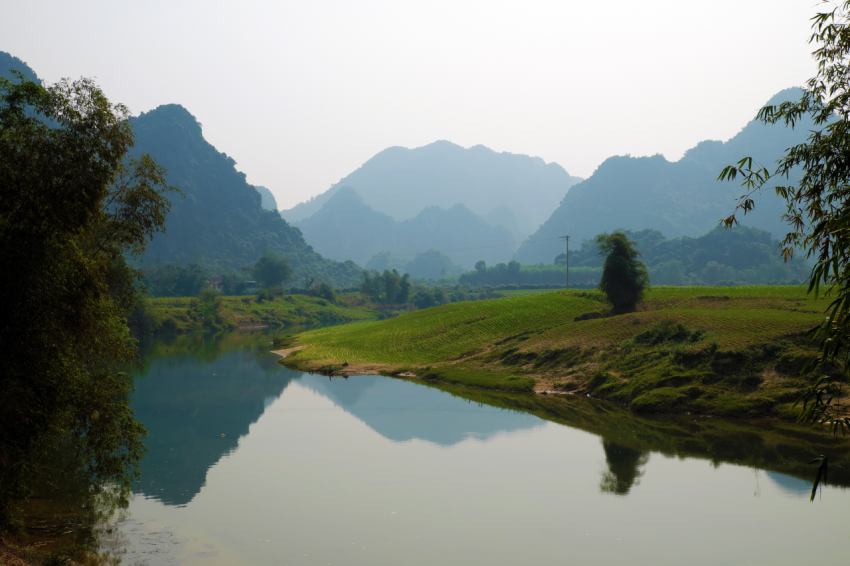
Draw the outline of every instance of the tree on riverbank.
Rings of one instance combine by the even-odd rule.
[[[650,283],[649,276],[645,265],[638,258],[641,254],[635,248],[635,243],[629,240],[627,236],[621,232],[615,232],[611,234],[600,234],[596,239],[599,256],[604,258],[604,262],[599,287],[607,296],[609,300],[615,308],[620,309],[632,307],[642,298],[645,289]]]
[[[816,261],[811,273],[809,292],[817,296],[824,285],[824,295],[832,299],[822,323],[808,332],[808,336],[820,345],[820,354],[803,371],[823,371],[825,365],[834,364],[842,368],[838,375],[821,375],[800,399],[803,407],[799,420],[827,427],[831,433],[845,435],[850,429],[850,421],[840,412],[839,396],[850,375],[850,236],[850,81],[850,0],[829,11],[813,16],[811,43],[818,45],[812,56],[818,61],[818,74],[809,80],[800,100],[762,108],[757,117],[766,124],[782,123],[791,127],[804,120],[813,119],[814,127],[805,142],[790,148],[771,170],[746,157],[733,166],[724,168],[718,179],[731,181],[741,174],[746,192],[740,199],[736,211],[723,222],[727,228],[737,225],[736,213],[740,211],[745,215],[755,208],[754,195],[775,179],[786,180],[802,170],[802,176],[797,184],[776,186],[775,192],[786,200],[787,210],[783,218],[792,227],[784,239],[783,256],[791,258],[795,249],[802,249]],[[812,494],[813,499],[821,477],[825,480],[828,458],[823,456]]]
[[[134,140],[126,107],[111,104],[92,80],[62,81],[47,88],[18,74],[14,82],[0,77],[0,273],[0,355],[4,371],[0,386],[0,532],[20,525],[21,509],[36,482],[55,475],[83,474],[96,486],[109,482],[127,489],[143,453],[144,427],[134,420],[128,397],[132,385],[120,368],[134,360],[135,347],[125,320],[139,299],[134,283],[140,275],[126,264],[125,255],[140,256],[152,235],[163,228],[170,205],[164,194],[175,189],[165,183],[165,170],[147,155],[127,159]],[[75,465],[57,465],[53,455],[74,453]]]

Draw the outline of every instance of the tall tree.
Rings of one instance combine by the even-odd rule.
[[[134,420],[128,397],[132,385],[120,368],[134,359],[135,343],[130,337],[125,317],[138,299],[134,286],[138,273],[128,267],[124,256],[141,254],[153,233],[162,228],[170,205],[164,194],[173,189],[164,182],[165,171],[150,158],[126,159],[134,140],[125,106],[111,104],[92,80],[62,81],[47,88],[17,73],[18,85],[0,77],[0,274],[0,359],[4,360],[0,388],[0,532],[20,523],[21,509],[36,480],[50,475],[50,454],[74,453],[77,466],[63,465],[59,472],[84,474],[97,485],[106,480],[123,486],[125,494],[143,452],[144,428]]]
[[[611,234],[604,233],[596,237],[599,255],[604,258],[603,270],[599,287],[606,295],[615,308],[620,309],[632,307],[642,298],[645,288],[650,282],[646,267],[638,258],[641,254],[635,247],[635,243],[629,240],[627,236],[621,232],[615,232]]]

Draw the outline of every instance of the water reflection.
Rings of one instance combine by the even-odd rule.
[[[331,400],[387,439],[400,443],[417,439],[443,446],[451,446],[469,438],[485,440],[502,433],[531,429],[542,425],[543,421],[529,414],[470,402],[436,389],[414,388],[405,383],[378,376],[360,376],[348,379],[307,375],[287,369],[277,363],[278,356],[270,353],[271,334],[265,332],[181,336],[147,341],[142,344],[143,366],[136,374],[133,406],[137,417],[148,429],[147,452],[135,491],[170,505],[185,505],[195,497],[204,485],[208,469],[238,448],[239,440],[291,383],[297,380],[310,390]]]
[[[599,488],[603,492],[618,495],[627,495],[632,487],[638,485],[640,478],[643,474],[642,468],[648,460],[649,455],[636,449],[603,439],[602,444],[608,469],[603,473]]]
[[[271,338],[265,333],[182,336],[166,340],[150,341],[144,344],[144,367],[137,373],[136,388],[132,403],[136,416],[148,428],[147,453],[142,463],[142,473],[134,490],[170,505],[185,505],[198,493],[204,484],[208,469],[238,446],[239,438],[248,434],[249,428],[263,413],[270,400],[278,398],[289,382],[300,374],[282,369],[275,355],[269,353]]]
[[[285,370],[270,352],[270,334],[253,333],[187,337],[145,344],[145,366],[139,371],[133,407],[151,432],[140,484],[122,529],[130,541],[126,563],[163,564],[424,564],[541,564],[567,561],[582,564],[644,563],[661,564],[791,564],[850,552],[841,522],[850,494],[830,488],[817,507],[805,503],[812,457],[828,451],[834,463],[829,478],[839,485],[850,485],[848,447],[785,422],[637,416],[620,407],[576,396],[513,395],[372,376],[328,379]]]
[[[605,465],[599,484],[601,492],[624,496],[640,483],[650,453],[711,460],[715,465],[728,462],[770,471],[770,479],[787,493],[797,496],[806,492],[811,470],[806,463],[821,453],[832,453],[831,483],[850,486],[850,450],[846,443],[839,445],[799,427],[776,421],[749,422],[681,417],[651,417],[635,415],[619,407],[578,397],[548,397],[506,394],[445,386],[421,386],[378,376],[359,376],[347,379],[307,375],[281,367],[270,350],[271,334],[263,332],[184,336],[142,342],[144,365],[138,372],[133,405],[138,418],[148,429],[147,453],[135,491],[173,506],[186,505],[201,491],[209,469],[235,450],[250,428],[291,383],[296,382],[337,405],[385,438],[398,443],[419,439],[446,448],[472,438],[484,442],[501,434],[530,431],[549,420],[601,436]]]
[[[363,422],[380,435],[395,442],[404,442],[417,439],[448,447],[472,438],[484,441],[500,434],[533,429],[544,424],[540,419],[528,414],[468,401],[437,389],[410,387],[408,383],[379,376],[358,376],[348,379],[338,378],[332,379],[306,375],[298,381],[304,386],[330,399],[336,404]]]

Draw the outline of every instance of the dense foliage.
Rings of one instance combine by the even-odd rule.
[[[184,266],[179,263],[150,266],[143,269],[143,281],[148,295],[152,297],[193,297],[198,295],[207,283],[208,277],[206,269],[201,265],[195,262],[190,262]]]
[[[144,428],[134,420],[127,398],[132,386],[118,367],[133,360],[135,351],[125,319],[136,303],[135,272],[128,267],[124,257],[142,255],[149,238],[163,227],[169,207],[164,169],[146,154],[127,160],[134,138],[125,106],[111,104],[92,80],[62,81],[47,88],[18,74],[14,83],[0,77],[0,270],[5,276],[0,279],[0,357],[3,361],[3,378],[0,382],[0,531],[13,525],[35,482],[48,477],[83,476],[96,487],[108,481],[126,490],[143,453]],[[49,458],[63,454],[74,458]]]
[[[409,274],[399,275],[398,271],[394,269],[392,271],[386,270],[381,275],[376,272],[363,271],[363,280],[360,286],[360,292],[377,302],[388,304],[402,304],[408,302],[410,295],[411,285],[409,282]]]
[[[629,308],[634,306],[643,296],[645,289],[650,283],[648,272],[643,262],[638,259],[641,255],[634,244],[623,232],[615,232],[611,234],[600,234],[596,239],[599,256],[604,259],[602,276],[600,280],[599,287],[606,295],[615,308]]]
[[[267,288],[279,286],[292,279],[294,274],[288,258],[282,258],[270,250],[266,250],[266,253],[256,261],[250,271],[256,281],[261,285]]]

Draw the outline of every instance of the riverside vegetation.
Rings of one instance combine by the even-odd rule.
[[[810,385],[799,371],[817,352],[801,335],[822,318],[823,305],[808,297],[804,287],[763,286],[722,288],[700,287],[651,287],[632,312],[614,315],[605,295],[598,291],[558,291],[493,300],[451,304],[406,314],[388,321],[359,323],[315,330],[277,340],[285,355],[281,363],[293,369],[343,375],[380,371],[386,375],[405,376],[425,381],[517,392],[574,392],[619,402],[639,412],[695,413],[729,417],[772,416],[793,420],[799,411],[792,407],[800,392]]]
[[[363,301],[342,297],[334,303],[322,298],[307,295],[265,296],[261,295],[231,296],[223,297],[213,293],[202,293],[200,297],[176,297],[147,299],[136,325],[140,333],[148,335],[246,328],[304,326],[380,319],[385,317],[382,313]]]

